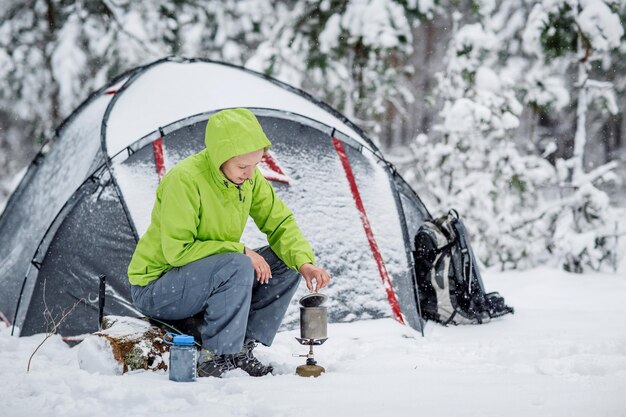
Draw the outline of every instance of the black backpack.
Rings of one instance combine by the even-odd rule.
[[[487,322],[492,318],[515,312],[513,308],[506,305],[504,299],[496,292],[486,293],[477,263],[470,245],[466,230],[456,210],[450,210],[447,215],[431,221],[426,221],[419,229],[415,237],[415,268],[420,297],[421,310],[423,318],[444,324],[479,324]]]

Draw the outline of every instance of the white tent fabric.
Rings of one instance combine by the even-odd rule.
[[[238,107],[259,108],[268,108],[292,112],[328,125],[357,140],[362,141],[361,136],[353,129],[324,109],[307,99],[259,76],[239,68],[217,63],[201,62],[166,62],[152,67],[142,73],[140,78],[130,83],[113,107],[108,118],[106,130],[106,144],[108,155],[113,156],[134,142],[158,128],[189,116],[221,109]]]

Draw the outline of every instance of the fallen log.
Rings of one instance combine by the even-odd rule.
[[[163,339],[164,331],[158,327],[152,325],[144,319],[120,316],[105,316],[103,320],[102,329],[86,337],[79,345],[78,358],[80,368],[92,372],[115,375],[120,375],[129,371],[138,370],[152,370],[167,369],[169,350]]]

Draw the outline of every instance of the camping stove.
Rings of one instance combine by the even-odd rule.
[[[299,301],[300,305],[300,338],[296,338],[301,345],[309,346],[309,350],[308,354],[302,355],[293,355],[299,357],[307,357],[306,364],[298,366],[296,370],[297,374],[304,377],[317,377],[324,373],[325,369],[317,364],[314,358],[313,347],[314,346],[323,344],[327,339],[327,307],[321,305],[327,300],[327,296],[319,293],[314,293],[303,296]]]

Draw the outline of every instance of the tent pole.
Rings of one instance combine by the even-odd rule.
[[[398,176],[398,175],[394,167],[387,161],[385,161],[391,172],[392,183],[391,185],[394,192],[394,198],[398,207],[401,219],[401,225],[405,243],[405,249],[410,269],[414,290],[414,296],[418,314],[418,318],[420,325],[420,330],[423,337],[424,337],[424,321],[422,317],[421,304],[419,294],[419,289],[416,277],[415,262],[411,244],[412,239],[409,235],[408,226],[405,212],[402,203],[399,191],[395,180]]]
[[[29,263],[29,267],[28,268],[21,287],[20,293],[18,298],[12,325],[11,335],[13,337],[16,324],[17,317],[21,302],[23,293],[27,279],[28,276],[30,272],[31,266],[32,268],[32,263]]]

